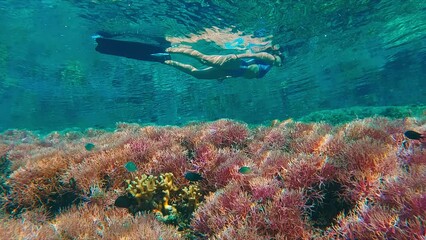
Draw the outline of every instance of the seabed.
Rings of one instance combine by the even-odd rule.
[[[226,119],[209,122],[192,123],[181,127],[171,126],[145,126],[129,123],[118,123],[112,131],[97,129],[55,132],[43,135],[27,130],[7,130],[0,135],[1,201],[1,216],[0,233],[3,239],[404,239],[424,239],[426,212],[426,144],[424,139],[409,139],[404,136],[404,131],[426,132],[425,107],[383,108],[373,117],[363,117],[367,108],[319,112],[300,119],[273,120],[270,124],[250,126],[242,122]],[[201,178],[194,180],[185,178],[187,172],[195,173]]]

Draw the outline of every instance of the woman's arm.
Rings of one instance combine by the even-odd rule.
[[[179,70],[192,76],[198,79],[223,79],[227,77],[225,73],[220,70],[213,67],[208,67],[201,69],[196,68],[193,66],[189,64],[185,64],[175,61],[171,60],[167,60],[166,62],[165,60],[165,64],[172,66]]]

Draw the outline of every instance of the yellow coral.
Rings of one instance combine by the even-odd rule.
[[[180,194],[180,197],[186,201],[187,201],[186,208],[187,206],[188,211],[192,212],[193,211],[198,207],[202,195],[198,186],[196,185],[191,185],[187,187],[185,187],[182,189],[183,193]]]
[[[174,185],[173,180],[173,174],[171,173],[160,174],[158,183],[162,188],[163,190],[176,191],[179,189]]]
[[[157,177],[155,176],[143,174],[141,177],[136,177],[132,180],[125,180],[128,185],[126,190],[136,199],[137,205],[130,206],[129,210],[134,213],[141,211],[152,211],[155,215],[157,219],[165,223],[178,224],[178,222],[189,224],[189,220],[202,198],[199,187],[196,185],[192,185],[182,188],[178,188],[173,181],[173,173],[164,173]]]
[[[166,174],[161,174],[159,177],[159,181],[156,181],[163,190],[161,191],[164,193],[163,202],[163,209],[167,212],[164,214],[176,213],[177,211],[175,207],[169,204],[170,196],[170,192],[172,191],[174,192],[179,190],[177,186],[174,185],[173,180],[173,174],[171,173],[164,173]]]
[[[141,177],[137,177],[133,180],[126,180],[128,186],[126,190],[135,198],[138,204],[138,208],[142,209],[151,210],[157,213],[160,213],[164,215],[169,215],[177,212],[175,207],[169,204],[171,192],[175,192],[179,190],[179,188],[173,184],[173,173],[166,173],[162,174],[158,177],[143,174]]]
[[[126,190],[139,201],[142,200],[151,200],[157,188],[156,184],[156,180],[154,176],[150,175],[148,176],[144,174],[140,177],[142,178],[137,177],[133,180],[126,180],[128,186]]]

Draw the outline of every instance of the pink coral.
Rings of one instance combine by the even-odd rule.
[[[194,215],[194,220],[192,221],[192,225],[196,231],[204,234],[211,235],[228,226],[233,225],[235,221],[238,221],[246,218],[250,210],[252,202],[248,195],[241,190],[238,184],[234,183],[229,185],[223,190],[213,193],[205,199],[205,203],[197,209]]]
[[[320,171],[322,167],[325,162],[325,157],[321,156],[310,155],[300,154],[290,161],[287,167],[283,169],[282,174],[284,181],[285,186],[290,189],[302,189],[311,186],[316,183],[320,183],[322,180],[320,175]]]
[[[303,218],[302,214],[304,210],[305,204],[302,193],[298,191],[289,191],[283,190],[280,193],[276,193],[272,201],[264,205],[256,210],[251,217],[254,225],[262,235],[271,237],[278,236],[289,239],[306,239],[310,234],[310,228]]]
[[[233,121],[227,120],[219,120],[213,123],[206,126],[204,130],[205,134],[205,139],[213,144],[218,147],[228,147],[241,145],[245,141],[249,134],[247,127],[243,124],[237,123]]]
[[[258,202],[264,202],[267,200],[272,199],[275,194],[279,191],[280,187],[279,188],[279,183],[277,180],[269,178],[257,177],[258,178],[254,178],[249,181],[250,192],[252,196],[253,200],[254,200]]]

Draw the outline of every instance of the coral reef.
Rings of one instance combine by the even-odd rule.
[[[1,184],[2,203],[0,234],[11,239],[133,239],[198,239],[425,239],[426,177],[426,156],[424,139],[407,139],[404,134],[408,129],[424,134],[426,130],[426,118],[391,119],[378,117],[357,120],[334,126],[324,123],[306,123],[290,120],[276,121],[270,126],[255,126],[250,128],[245,124],[229,120],[193,124],[182,127],[158,127],[119,123],[114,133],[91,129],[84,132],[54,132],[44,137],[27,131],[10,130],[0,134]],[[185,178],[187,172],[199,174],[200,178],[194,183]],[[94,145],[89,151],[84,147],[89,143]],[[132,172],[125,168],[132,161]]]

